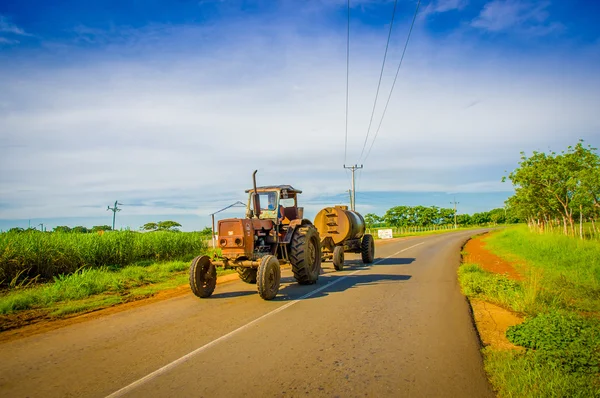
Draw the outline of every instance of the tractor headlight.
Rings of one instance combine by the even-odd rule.
[[[235,239],[235,244],[238,246],[242,246],[243,242],[242,243],[242,239],[238,238]]]
[[[220,242],[220,246],[225,247],[227,244],[227,240],[225,239],[221,239]]]

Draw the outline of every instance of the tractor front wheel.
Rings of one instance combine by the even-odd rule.
[[[216,286],[217,275],[216,268],[208,256],[199,256],[194,258],[190,266],[190,272],[189,281],[191,289],[195,295],[201,298],[207,298],[211,296]]]
[[[281,275],[279,262],[275,256],[267,255],[262,258],[258,268],[257,279],[257,285],[259,296],[265,300],[270,300],[276,297],[280,286],[280,281]]]

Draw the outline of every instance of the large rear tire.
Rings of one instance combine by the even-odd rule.
[[[217,275],[216,268],[208,256],[198,256],[192,260],[190,267],[190,272],[189,281],[192,292],[197,296],[201,298],[207,298],[211,296],[216,286]]]
[[[312,225],[300,226],[295,231],[291,241],[290,260],[294,277],[299,284],[305,285],[314,284],[318,279],[321,269],[321,256],[322,256],[320,244],[319,234],[316,228]]]
[[[262,258],[258,268],[257,279],[257,285],[259,296],[265,300],[270,300],[276,297],[280,286],[280,281],[281,275],[279,262],[275,256],[267,255]]]
[[[344,270],[344,247],[342,246],[337,246],[334,248],[333,255],[333,263],[335,270],[340,271]]]
[[[243,281],[250,284],[255,284],[257,281],[257,274],[258,270],[256,268],[242,267],[237,267],[237,271],[239,275],[239,278]]]
[[[369,264],[374,262],[375,254],[374,240],[372,235],[367,234],[363,236],[361,244],[361,252],[362,262],[365,264]]]

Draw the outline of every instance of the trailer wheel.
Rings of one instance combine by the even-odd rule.
[[[258,270],[256,268],[242,267],[237,267],[237,271],[241,280],[247,283],[251,284],[255,284],[257,281],[257,274]]]
[[[197,296],[201,298],[207,298],[211,296],[216,286],[217,275],[216,268],[208,256],[198,256],[192,260],[190,267],[190,272],[189,281],[192,292]]]
[[[279,262],[275,256],[267,255],[262,258],[258,268],[257,279],[257,286],[259,295],[265,300],[270,300],[276,297],[280,286],[280,281],[281,275]]]
[[[333,255],[333,263],[335,270],[340,271],[344,270],[344,250],[343,246],[337,246],[334,248]]]
[[[290,260],[294,277],[299,284],[307,285],[316,283],[320,274],[321,266],[321,261],[322,255],[318,230],[312,225],[307,225],[298,228],[294,233],[291,241]]]
[[[373,235],[365,234],[362,239],[361,246],[361,252],[362,262],[365,264],[373,263],[375,257],[375,253],[374,240],[372,236]]]

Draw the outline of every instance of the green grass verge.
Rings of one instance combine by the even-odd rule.
[[[557,235],[542,235],[531,233],[525,228],[511,228],[491,234],[485,238],[489,250],[503,258],[521,263],[519,270],[524,276],[524,281],[512,281],[505,276],[486,272],[478,264],[463,264],[459,269],[459,281],[465,295],[495,303],[525,315],[525,322],[508,329],[507,338],[514,344],[524,347],[524,351],[499,351],[489,346],[483,350],[485,368],[493,385],[500,397],[600,397],[600,303],[598,271],[600,256],[600,244]]]
[[[600,312],[600,243],[596,241],[587,241],[567,236],[552,234],[538,234],[529,232],[526,227],[507,229],[487,237],[487,248],[498,255],[509,260],[526,263],[528,269],[527,273],[536,275],[538,282],[537,291],[541,293],[535,303],[539,304],[539,308],[532,308],[531,312],[539,312],[549,309],[567,310],[591,312]]]
[[[166,262],[128,266],[121,269],[112,270],[106,267],[90,269],[82,269],[74,273],[55,277],[53,282],[8,291],[0,295],[0,314],[9,314],[25,310],[44,310],[55,316],[59,316],[77,312],[82,312],[115,304],[121,302],[151,295],[159,291],[173,288],[186,283],[188,279],[189,262],[180,261]],[[236,271],[219,269],[216,270],[219,276]]]

